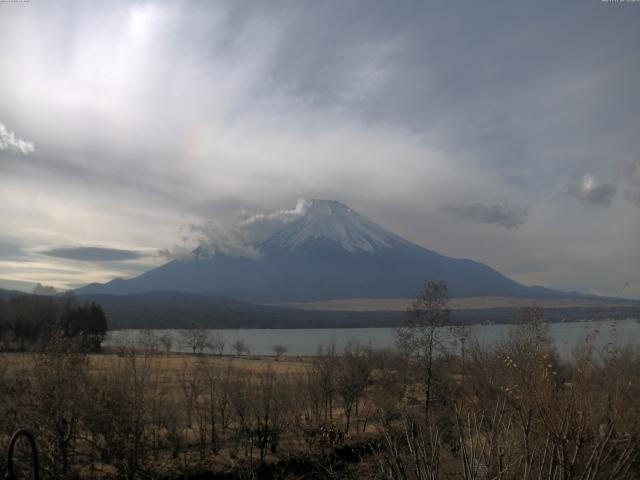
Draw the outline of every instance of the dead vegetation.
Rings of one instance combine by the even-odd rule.
[[[571,361],[559,361],[539,309],[527,309],[504,341],[489,348],[480,346],[461,329],[457,351],[444,350],[434,331],[448,313],[439,289],[426,291],[414,306],[409,327],[399,332],[399,349],[377,351],[353,343],[339,353],[334,347],[322,348],[315,357],[227,357],[216,355],[167,355],[161,341],[143,337],[146,347],[102,354],[84,354],[69,338],[53,337],[43,353],[0,353],[0,450],[4,451],[10,432],[25,427],[36,433],[42,459],[42,478],[182,478],[210,471],[227,478],[250,478],[527,479],[611,479],[638,478],[640,437],[640,355],[637,349],[611,346],[597,352],[593,335],[577,348]]]

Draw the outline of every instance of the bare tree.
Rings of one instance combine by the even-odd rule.
[[[142,349],[146,353],[152,354],[157,352],[160,344],[160,340],[158,336],[153,330],[148,329],[144,329],[139,331],[137,337],[137,343],[138,347]]]
[[[182,345],[192,351],[192,354],[201,353],[210,345],[210,337],[209,333],[206,329],[193,326],[193,328],[188,328],[180,331],[182,339]]]
[[[337,391],[342,400],[342,405],[345,418],[345,425],[344,432],[349,433],[350,425],[353,413],[358,416],[361,398],[364,394],[365,390],[369,383],[372,372],[372,365],[369,357],[364,349],[357,342],[349,342],[345,348],[344,352],[340,359],[337,374]],[[356,422],[356,433],[358,430],[358,426]]]
[[[276,361],[279,361],[280,357],[286,353],[288,349],[286,345],[282,344],[276,344],[271,348],[274,353],[276,357]]]
[[[235,371],[230,383],[230,390],[229,401],[232,419],[230,423],[233,429],[232,442],[230,448],[232,451],[232,456],[237,454],[240,447],[244,447],[244,455],[252,458],[253,443],[251,440],[251,419],[254,407],[252,389],[250,374],[248,370],[241,369]]]
[[[221,332],[217,331],[212,335],[210,335],[208,348],[214,353],[219,356],[223,355],[226,343],[224,336]]]
[[[313,357],[311,368],[299,379],[305,399],[302,406],[304,422],[307,424],[302,427],[311,440],[319,433],[320,429],[332,426],[333,420],[334,401],[336,394],[336,373],[338,362],[335,345],[324,348],[320,345],[317,355]]]
[[[160,344],[164,350],[166,355],[170,355],[169,354],[173,345],[173,339],[170,334],[165,334],[161,336],[160,335],[159,342]]]
[[[56,478],[67,478],[70,474],[77,443],[82,433],[82,420],[86,413],[89,402],[86,394],[87,372],[87,356],[81,352],[80,344],[74,340],[66,338],[61,334],[55,334],[50,339],[46,350],[36,357],[34,387],[32,392],[36,416],[37,434],[43,440],[45,463],[49,474]]]
[[[426,283],[422,291],[408,309],[408,320],[406,326],[397,329],[396,334],[397,344],[402,351],[415,360],[421,371],[424,391],[424,414],[428,416],[432,393],[434,376],[434,361],[438,352],[442,345],[442,338],[441,327],[449,322],[450,311],[448,307],[449,297],[447,285],[441,281],[431,281]]]
[[[249,354],[250,350],[248,346],[243,340],[239,339],[236,339],[231,345],[232,349],[233,349],[237,356],[241,356],[246,353],[247,354]]]
[[[252,432],[255,442],[260,452],[260,460],[264,461],[267,448],[273,453],[277,452],[281,435],[285,427],[291,405],[290,399],[291,393],[290,383],[285,375],[278,375],[269,368],[265,373],[260,374],[254,389],[255,400],[253,405]]]
[[[430,428],[424,432],[418,429],[415,421],[405,413],[401,419],[399,428],[395,429],[387,425],[382,431],[382,450],[377,458],[380,474],[379,478],[411,480],[436,480],[440,478],[441,454],[439,433],[437,429]]]
[[[202,401],[199,405],[199,414],[201,417],[202,432],[201,439],[202,444],[208,443],[213,452],[217,453],[220,447],[220,443],[221,435],[226,427],[229,397],[229,381],[232,374],[232,368],[230,362],[226,369],[209,357],[204,357],[198,363],[198,367],[200,371],[200,377],[202,380]]]
[[[193,417],[193,413],[197,400],[202,388],[202,370],[198,366],[193,364],[187,359],[183,364],[179,372],[179,383],[183,396],[185,412],[187,419],[186,423],[188,428],[191,428]]]
[[[88,430],[92,432],[93,444],[100,448],[103,459],[116,466],[120,478],[137,479],[140,467],[144,465],[149,441],[153,434],[150,424],[150,414],[154,412],[149,398],[157,393],[152,385],[153,375],[153,356],[141,355],[133,349],[110,362],[104,375],[96,379],[98,383],[99,393],[92,402],[87,416]]]

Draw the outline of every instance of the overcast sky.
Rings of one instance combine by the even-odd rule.
[[[336,199],[405,238],[446,255],[481,260],[522,283],[640,298],[640,2],[614,3],[597,0],[516,2],[438,1],[145,2],[32,0],[27,3],[0,3],[0,286],[30,289],[35,281],[61,288],[134,275],[166,261],[159,251],[175,251],[192,232],[191,225],[229,226],[239,214],[266,213],[294,207],[299,198]]]

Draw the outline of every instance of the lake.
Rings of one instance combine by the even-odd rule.
[[[347,328],[343,329],[233,329],[209,330],[213,333],[222,333],[226,342],[225,353],[231,353],[231,343],[239,339],[247,344],[254,355],[273,355],[272,348],[275,344],[286,345],[288,355],[312,355],[318,352],[318,346],[328,346],[334,344],[340,352],[349,341],[354,341],[377,348],[394,346],[394,328]],[[627,320],[570,322],[550,324],[550,331],[560,355],[566,358],[570,355],[573,348],[580,342],[584,342],[588,334],[597,332],[597,347],[602,348],[609,344],[620,346],[631,344],[640,345],[640,322],[634,319]],[[488,345],[504,339],[510,326],[505,324],[471,325],[468,331],[483,345]],[[135,343],[140,334],[141,330],[115,330],[110,332],[105,345],[119,345]],[[152,330],[157,336],[168,335],[172,337],[172,352],[190,352],[189,348],[182,345],[181,330],[170,329],[168,330]],[[452,340],[449,328],[445,328],[442,333]]]

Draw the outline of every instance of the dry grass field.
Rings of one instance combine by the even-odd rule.
[[[0,450],[6,446],[11,431],[25,427],[37,433],[49,419],[40,419],[41,408],[31,406],[41,402],[47,405],[45,415],[52,415],[48,401],[60,396],[63,404],[55,403],[54,409],[69,408],[75,423],[87,414],[102,416],[107,428],[104,443],[109,444],[109,435],[119,438],[119,428],[125,429],[124,443],[145,451],[144,467],[158,475],[172,478],[203,470],[222,472],[250,470],[260,464],[274,464],[291,456],[306,456],[318,439],[306,437],[301,428],[304,391],[313,375],[314,358],[297,356],[228,356],[150,353],[143,350],[128,349],[122,352],[108,351],[98,354],[80,354],[81,363],[69,368],[68,359],[55,354],[52,367],[50,354],[26,352],[0,352],[0,384],[21,386],[14,402],[0,402],[0,409],[16,415],[14,427],[0,429]],[[125,463],[87,460],[85,438],[96,438],[97,432],[77,432],[73,456],[73,471],[82,478],[120,478],[129,467]],[[278,431],[277,449],[270,438],[271,447],[260,450],[258,438],[262,430],[269,438]],[[331,409],[331,425],[344,423],[344,412],[337,401]],[[113,412],[112,400],[99,404],[113,394],[125,402]],[[129,421],[136,418],[145,425],[137,434]],[[216,446],[212,448],[212,421],[217,423]],[[39,443],[46,444],[48,434],[36,433]],[[44,395],[37,386],[34,392],[30,386],[43,385],[48,389]],[[48,471],[48,475],[60,475],[59,471]],[[365,430],[371,432],[375,429],[371,423]],[[43,368],[52,368],[43,377]],[[310,429],[318,428],[310,421]],[[95,402],[93,409],[86,405]]]
[[[168,355],[157,355],[157,360],[170,370],[177,370],[186,365],[190,365],[204,358],[216,365],[222,366],[231,363],[234,367],[259,372],[267,370],[269,367],[278,373],[293,373],[307,369],[311,357],[291,356],[282,356],[278,362],[273,356],[257,356],[237,357],[227,355],[223,356],[179,354],[172,353]],[[29,352],[0,352],[0,361],[10,374],[17,371],[33,369],[36,354]],[[107,351],[103,353],[86,355],[91,367],[100,371],[105,369],[122,358],[121,354]]]
[[[235,371],[245,373],[251,376],[256,376],[270,372],[283,376],[295,376],[308,372],[311,366],[312,357],[296,356],[283,356],[278,359],[273,356],[246,356],[240,357],[227,355],[223,356],[179,354],[172,353],[168,355],[158,354],[150,356],[153,367],[163,372],[163,377],[173,391],[179,388],[180,377],[185,370],[196,368],[199,364],[206,363],[207,368],[225,369],[230,367]],[[6,378],[27,378],[32,377],[35,371],[37,354],[29,352],[0,352],[0,362],[3,374]],[[93,376],[100,377],[114,371],[126,358],[122,353],[105,351],[105,353],[85,355],[89,373]]]

